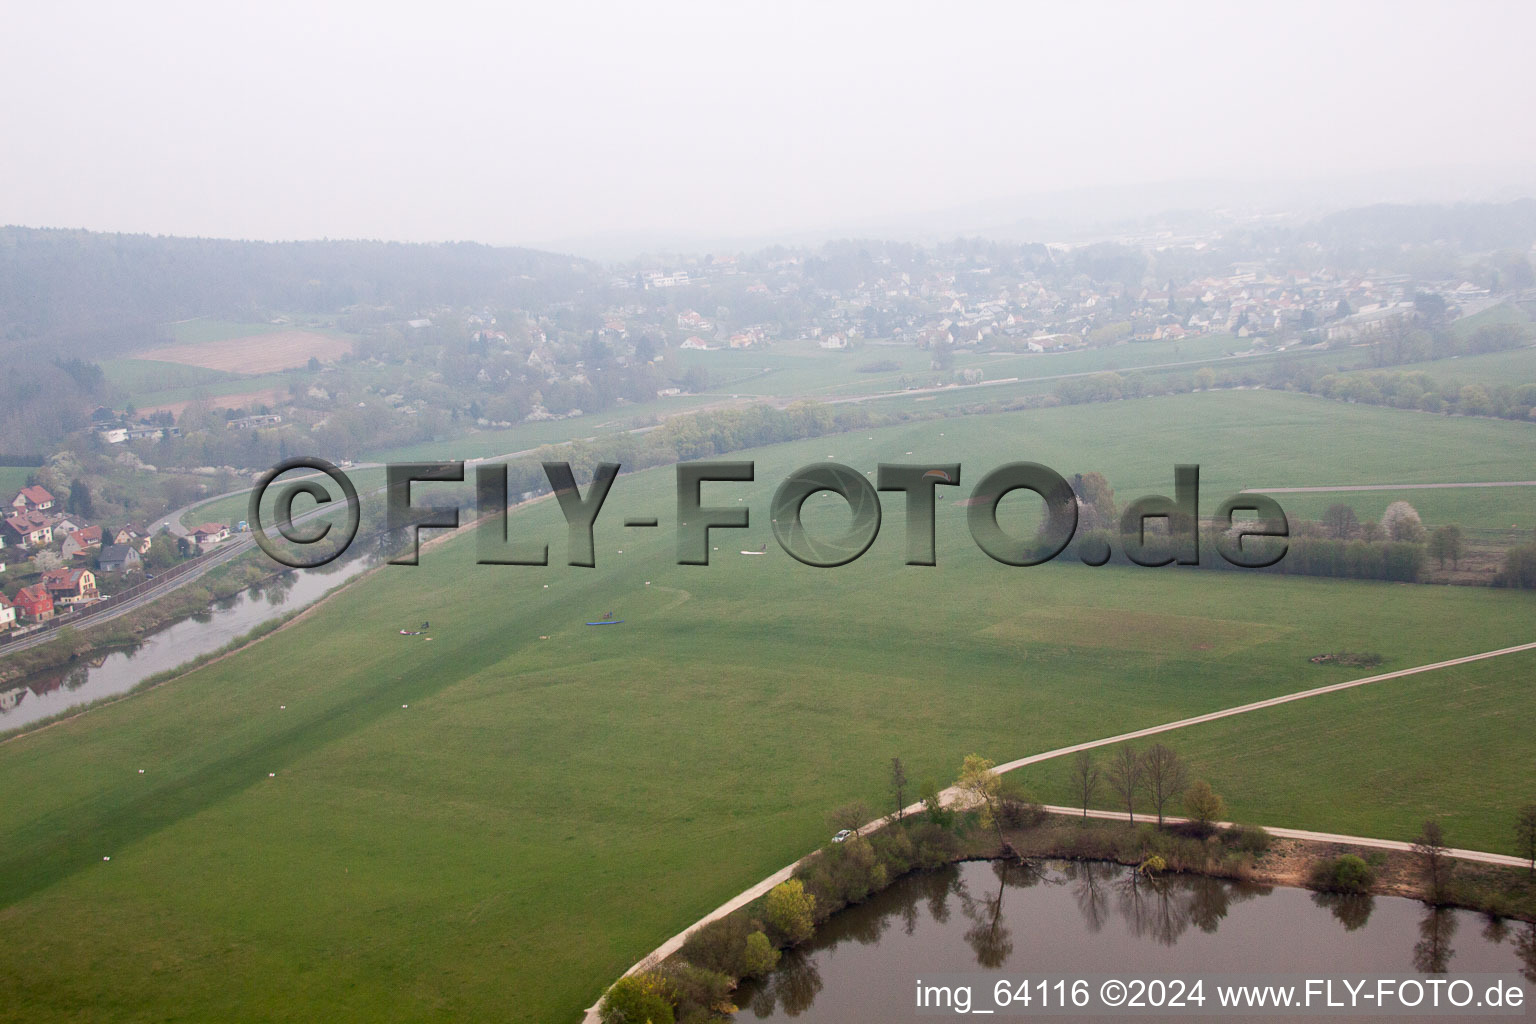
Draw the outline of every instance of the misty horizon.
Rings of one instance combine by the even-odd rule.
[[[279,5],[238,18],[176,4],[96,13],[85,21],[45,9],[13,12],[0,82],[23,101],[0,115],[9,144],[0,158],[0,222],[106,231],[263,240],[357,238],[409,241],[469,240],[609,257],[649,249],[806,242],[849,234],[911,238],[1093,225],[1211,201],[1307,211],[1369,202],[1511,198],[1534,191],[1536,146],[1504,113],[1536,100],[1536,82],[1516,74],[1536,13],[1515,4],[1464,7],[1363,5],[1240,12],[1213,4],[1170,11],[1102,5],[1090,11],[967,8],[940,21],[881,7],[716,9],[675,5],[653,11],[448,9],[428,19],[343,5],[319,12]]]

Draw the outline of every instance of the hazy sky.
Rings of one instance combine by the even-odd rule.
[[[1536,3],[1255,4],[856,4],[486,3],[64,3],[0,0],[0,223],[259,238],[348,237],[529,243],[603,233],[775,234],[1069,187],[1202,177],[1293,178],[1404,167],[1536,162],[1536,78],[1530,66]]]

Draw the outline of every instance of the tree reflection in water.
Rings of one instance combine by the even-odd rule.
[[[1353,932],[1367,924],[1375,906],[1374,897],[1369,894],[1316,892],[1312,894],[1312,903],[1329,910],[1332,914],[1344,927],[1346,931]]]
[[[774,1012],[776,1005],[781,1005],[786,1016],[797,1016],[809,1008],[824,985],[814,957],[799,950],[786,950],[774,972],[753,995],[750,1004],[752,1010],[758,1017],[766,1017]]]
[[[1073,885],[1073,893],[1079,910],[1090,934],[1098,934],[1109,914],[1109,887],[1118,869],[1114,865],[1097,861],[1069,862],[1064,872]]]
[[[848,942],[873,946],[891,933],[890,922],[900,919],[904,935],[922,937],[926,923],[946,926],[958,905],[965,931],[954,925],[946,932],[945,947],[963,958],[966,947],[978,968],[991,971],[1005,968],[1016,954],[1016,926],[1043,893],[1027,898],[1009,889],[1064,886],[1089,935],[1100,933],[1115,915],[1121,918],[1129,936],[1170,948],[1193,930],[1214,935],[1236,905],[1272,891],[1268,886],[1197,875],[1145,875],[1123,866],[1101,862],[991,862],[987,865],[953,866],[909,876],[867,905],[841,913],[825,924],[812,946],[785,952],[778,969],[761,982],[745,985],[740,999],[757,1017],[795,1017],[809,1010],[823,989],[822,966],[827,968],[834,987],[848,983],[826,963],[817,964],[820,953]],[[1424,908],[1412,954],[1412,969],[1430,974],[1446,974],[1456,956],[1452,945],[1460,915],[1449,908]],[[1527,979],[1536,984],[1536,925],[1514,924],[1489,918],[1480,937],[1494,946],[1510,940]],[[1379,902],[1373,896],[1315,893],[1309,899],[1317,908],[1328,911],[1346,933],[1365,930]]]
[[[1449,943],[1457,927],[1457,919],[1454,911],[1444,907],[1428,907],[1419,925],[1420,939],[1413,949],[1413,961],[1415,969],[1423,973],[1446,973],[1454,952]]]
[[[1536,923],[1527,923],[1522,929],[1516,941],[1515,948],[1522,965],[1522,974],[1529,981],[1536,985]]]

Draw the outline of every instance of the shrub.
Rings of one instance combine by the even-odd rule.
[[[1352,854],[1345,854],[1335,858],[1321,860],[1314,863],[1309,874],[1309,884],[1312,888],[1329,892],[1358,894],[1368,892],[1374,883],[1375,877],[1371,867],[1361,858]]]
[[[912,840],[914,847],[914,863],[921,868],[930,869],[938,867],[950,862],[959,851],[959,841],[948,828],[930,821],[922,823],[912,830]]]
[[[749,973],[746,946],[755,930],[744,914],[736,913],[706,924],[689,935],[680,950],[680,955],[688,961],[702,968],[735,977],[744,977]]]
[[[599,1008],[599,1019],[606,1024],[675,1024],[674,1008],[664,980],[655,974],[645,972],[620,978],[604,996]]]
[[[814,932],[816,901],[814,896],[806,892],[802,881],[793,878],[771,889],[765,899],[764,912],[768,924],[782,939],[786,945],[793,945],[808,940]]]
[[[712,1014],[733,1012],[735,1008],[729,998],[735,983],[733,978],[719,972],[706,969],[684,961],[667,963],[663,970],[663,977],[675,1001],[677,1017],[681,1019],[709,1019]]]
[[[1234,825],[1222,834],[1222,841],[1240,852],[1260,857],[1269,850],[1272,840],[1269,834],[1261,827],[1248,825]]]
[[[746,939],[744,951],[744,970],[741,977],[760,977],[772,971],[778,964],[781,954],[772,944],[765,933],[761,931],[753,931]]]
[[[943,807],[940,800],[938,786],[930,779],[923,784],[921,791],[921,799],[925,806],[925,813],[929,822],[947,829],[953,826],[956,814],[951,810]]]

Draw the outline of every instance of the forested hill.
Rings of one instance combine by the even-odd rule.
[[[567,256],[519,248],[499,248],[472,243],[416,244],[368,241],[263,242],[100,233],[88,231],[0,227],[0,352],[10,354],[42,342],[55,354],[105,357],[132,350],[158,338],[161,324],[198,315],[249,321],[280,313],[333,312],[354,304],[392,307],[405,316],[432,305],[491,305],[525,307],[565,299],[606,281],[598,266]]]
[[[1345,210],[1318,219],[1302,235],[1325,245],[1383,246],[1426,245],[1445,242],[1463,251],[1477,252],[1504,249],[1525,249],[1536,243],[1536,199],[1524,198],[1512,202],[1445,205],[1429,204],[1381,204]]]

